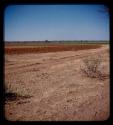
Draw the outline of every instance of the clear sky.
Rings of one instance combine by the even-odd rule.
[[[109,40],[109,16],[104,13],[99,12],[103,6],[104,5],[11,5],[6,8],[4,12],[4,40],[7,41],[28,41],[47,40]]]

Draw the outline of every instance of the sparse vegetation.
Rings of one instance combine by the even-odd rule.
[[[25,88],[25,87],[21,85],[19,86],[15,85],[17,86],[12,85],[14,84],[8,83],[6,84],[5,85],[5,96],[7,101],[13,101],[17,99],[23,98],[27,98],[31,97],[29,94],[28,90],[26,89]]]
[[[103,74],[101,70],[100,71],[100,67],[102,62],[102,56],[100,55],[96,56],[98,55],[94,56],[90,56],[84,59],[83,60],[83,65],[81,67],[82,72],[88,77],[95,78],[100,78],[98,79],[102,80],[108,76],[107,74]]]

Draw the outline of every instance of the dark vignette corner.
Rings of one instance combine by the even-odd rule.
[[[4,57],[5,53],[4,52],[4,19],[5,9],[10,5],[15,4],[22,4],[22,2],[21,0],[20,0],[21,2],[19,3],[18,0],[17,1],[17,3],[15,1],[14,3],[8,2],[4,3],[6,2],[2,2],[2,4],[0,4],[0,26],[1,30],[0,31],[1,31],[0,35],[1,33],[0,38],[0,57],[1,55],[0,64],[1,71],[0,74],[1,79],[0,90],[1,88],[0,93],[0,97],[1,95],[0,99],[1,103],[0,104],[1,111],[0,112],[0,120],[5,120],[4,109],[4,84],[5,80],[4,71],[4,60],[5,62]],[[111,99],[110,104],[110,117],[107,119],[111,121],[112,113],[112,102],[111,97],[112,99],[112,92],[113,94],[112,89],[112,85],[111,85],[113,77],[112,79],[112,69],[111,71],[112,67],[111,63],[112,61],[112,41],[111,43],[112,39],[112,11],[111,7],[112,8],[110,4],[105,3],[105,5],[109,6],[110,8],[110,101]],[[25,2],[23,3],[24,5],[25,3]],[[24,1],[26,0],[22,0]],[[43,4],[42,2],[41,4]],[[39,3],[40,5],[40,2]]]

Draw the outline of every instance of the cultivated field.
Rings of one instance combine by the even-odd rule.
[[[35,45],[31,44],[25,45],[26,44],[21,45],[15,44],[17,45],[14,45],[10,46],[12,45],[7,45],[5,48],[5,53],[8,54],[22,54],[26,53],[24,54],[29,53],[44,53],[51,52],[66,51],[70,51],[85,50],[92,49],[96,48],[94,49],[101,47],[101,45],[99,45],[93,44],[95,45],[85,44],[79,45],[79,44],[77,45],[73,44],[75,45],[63,44],[58,45],[60,44],[41,44]]]
[[[8,89],[7,96],[5,104],[5,116],[7,120],[16,121],[76,121],[92,121],[105,120],[109,117],[110,113],[110,93],[109,88],[110,90],[109,83],[109,45],[100,44],[98,45],[47,45],[39,45],[35,46],[31,45],[29,46],[21,45],[5,45],[5,85]],[[99,68],[102,74],[102,78],[98,77],[89,77],[80,69],[83,64],[83,60],[90,56],[92,58],[96,57],[101,56],[101,64]],[[18,95],[14,95],[15,92]],[[13,93],[12,95],[9,93]]]

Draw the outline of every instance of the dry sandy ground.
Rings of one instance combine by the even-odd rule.
[[[80,69],[80,66],[82,63],[83,58],[85,58],[89,55],[92,55],[92,57],[95,55],[101,54],[103,59],[103,65],[102,72],[109,74],[109,46],[104,44],[101,48],[88,50],[71,51],[57,52],[45,53],[31,54],[9,55],[5,55],[6,60],[5,65],[5,83],[9,83],[13,85],[14,88],[16,86],[24,88],[32,97],[31,98],[9,102],[6,102],[5,107],[5,116],[7,120],[16,121],[41,121],[39,120],[46,121],[85,121],[92,121],[105,120],[109,117],[110,113],[110,106],[109,77],[103,80],[99,80],[98,78],[90,78],[85,76]]]

